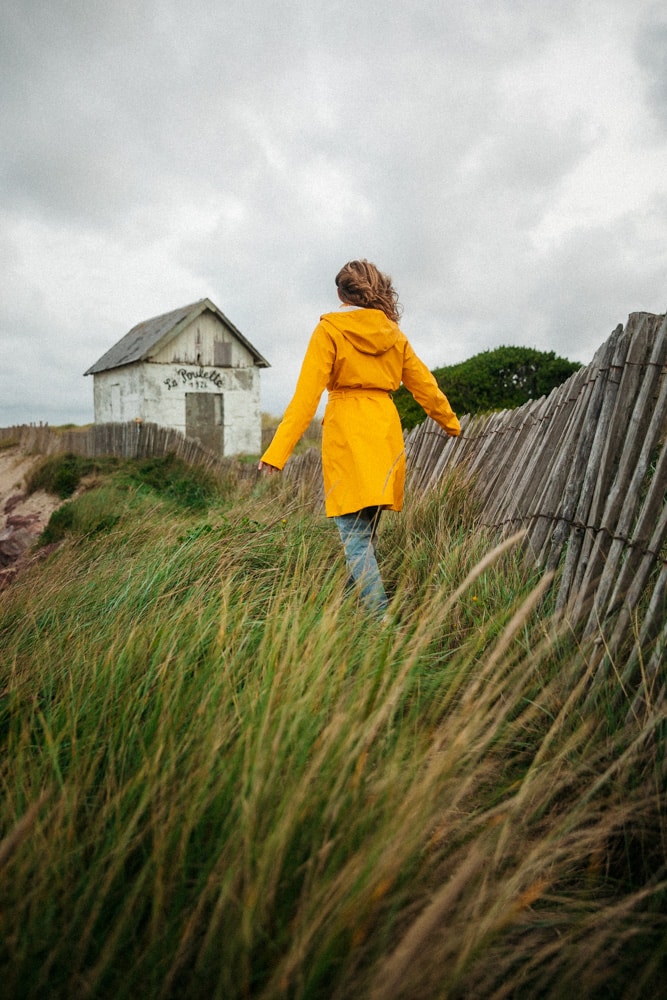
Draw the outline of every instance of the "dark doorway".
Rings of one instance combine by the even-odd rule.
[[[220,456],[224,455],[223,395],[218,393],[196,392],[185,394],[186,414],[186,436],[199,439],[200,443]]]

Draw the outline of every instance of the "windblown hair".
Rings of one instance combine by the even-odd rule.
[[[397,291],[393,288],[390,276],[384,274],[373,264],[364,259],[347,262],[337,274],[335,281],[341,296],[347,303],[362,307],[380,309],[391,320],[398,322],[400,317],[401,309],[399,304]]]

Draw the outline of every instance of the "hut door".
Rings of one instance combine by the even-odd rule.
[[[224,455],[223,395],[219,393],[215,394],[207,392],[185,393],[186,419],[186,436],[199,439],[202,445],[210,449],[220,456]]]

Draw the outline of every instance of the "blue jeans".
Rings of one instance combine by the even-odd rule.
[[[382,612],[388,607],[388,599],[381,578],[376,558],[374,540],[381,511],[380,507],[367,507],[357,512],[336,516],[334,520],[339,531],[345,554],[348,569],[352,578],[359,589],[362,599],[370,609]]]

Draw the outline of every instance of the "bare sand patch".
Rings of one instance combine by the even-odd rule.
[[[41,522],[45,527],[53,511],[64,502],[58,497],[39,491],[29,496],[25,496],[26,480],[32,468],[44,457],[37,455],[27,455],[17,446],[0,450],[0,532],[5,528],[8,516],[16,515],[23,516],[38,515]],[[11,505],[11,509],[8,514],[5,509],[9,500],[22,494],[22,498]]]

